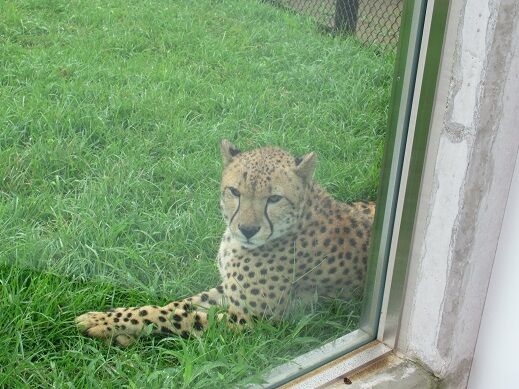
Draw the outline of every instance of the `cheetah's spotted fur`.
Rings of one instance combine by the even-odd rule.
[[[144,328],[151,324],[155,333],[176,334],[185,337],[202,333],[208,326],[207,309],[214,306],[225,307],[228,314],[217,316],[239,326],[248,325],[253,317],[281,318],[294,300],[310,295],[329,295],[347,297],[353,288],[362,287],[366,268],[371,226],[375,209],[374,203],[361,202],[349,204],[336,201],[312,180],[316,159],[313,152],[299,159],[282,150],[275,148],[262,148],[242,153],[225,139],[221,145],[224,164],[221,186],[221,208],[227,227],[222,239],[217,260],[222,282],[219,286],[185,299],[172,302],[163,307],[151,306],[112,309],[107,312],[89,312],[76,318],[77,325],[88,336],[111,340],[126,346],[143,333]]]

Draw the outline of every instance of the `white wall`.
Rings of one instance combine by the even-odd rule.
[[[497,249],[504,212],[519,146],[519,3],[515,0],[451,0],[447,32],[440,73],[414,232],[401,324],[398,336],[397,350],[426,366],[443,381],[443,388],[464,388],[467,384],[494,259]],[[441,0],[434,0],[440,4],[448,3]],[[486,387],[501,389],[493,384]]]
[[[519,367],[517,352],[519,348],[519,204],[519,167],[517,161],[500,237],[485,305],[475,353],[469,380],[469,389],[514,389],[519,387],[517,376]]]

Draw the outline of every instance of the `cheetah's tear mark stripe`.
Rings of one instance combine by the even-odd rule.
[[[240,202],[240,197],[237,197],[238,201],[238,205],[230,220],[229,225],[230,227],[232,224],[232,223],[240,208],[241,200]]]
[[[268,207],[268,202],[266,202],[264,210],[264,214],[269,224],[270,229],[270,233],[266,239],[267,240],[271,237],[274,231],[274,227],[268,215],[267,209]]]

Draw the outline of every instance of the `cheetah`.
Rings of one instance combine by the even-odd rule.
[[[140,336],[147,333],[188,337],[201,335],[208,327],[209,308],[214,307],[222,308],[216,318],[238,328],[251,326],[255,318],[281,320],[293,302],[311,295],[348,298],[353,290],[362,287],[366,271],[371,228],[375,210],[374,202],[341,203],[335,200],[312,179],[317,159],[314,152],[297,158],[279,148],[268,147],[242,152],[227,140],[223,140],[220,146],[223,159],[220,206],[226,226],[217,256],[217,264],[222,281],[220,285],[193,296],[172,302],[164,306],[147,306],[112,309],[106,312],[88,312],[76,318],[77,326],[85,335],[110,341],[123,346],[131,344]]]

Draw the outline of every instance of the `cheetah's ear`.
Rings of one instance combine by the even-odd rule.
[[[295,171],[297,175],[301,177],[307,183],[311,181],[312,179],[316,164],[316,158],[317,160],[316,153],[312,152],[301,157],[295,159],[296,165]]]
[[[233,145],[233,144],[226,139],[223,139],[220,144],[220,147],[224,163],[224,167],[228,165],[233,159],[234,157],[240,153],[240,150]]]

